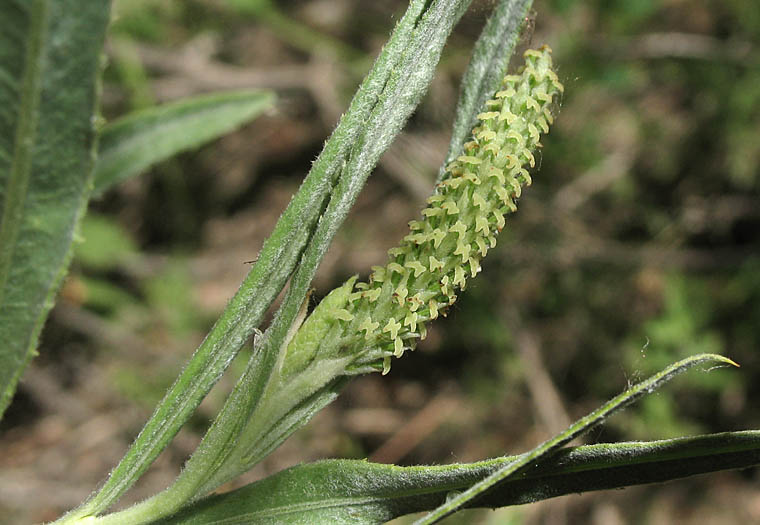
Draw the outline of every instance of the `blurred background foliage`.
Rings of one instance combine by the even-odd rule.
[[[436,322],[418,350],[395,363],[390,376],[369,375],[353,382],[343,396],[238,483],[251,481],[295,463],[325,457],[350,457],[405,464],[468,461],[528,449],[639,379],[688,354],[720,352],[741,363],[741,370],[688,375],[609,422],[588,441],[652,439],[760,427],[760,326],[760,11],[753,0],[643,0],[611,1],[537,0],[520,47],[551,45],[566,89],[557,121],[546,140],[533,182],[491,256],[447,319]],[[43,334],[40,354],[27,373],[0,429],[0,524],[50,520],[83,499],[118,460],[158,400],[241,281],[262,242],[298,186],[406,3],[400,0],[116,0],[107,53],[102,112],[106,120],[162,102],[214,90],[263,87],[278,91],[277,110],[204,148],[181,155],[116,188],[90,206],[72,270]],[[401,238],[429,193],[446,149],[461,74],[493,1],[477,0],[453,34],[428,95],[406,129],[380,163],[314,281],[317,299],[355,273],[366,275]],[[498,512],[469,511],[451,519],[451,523],[747,523],[760,521],[757,470],[698,477],[680,483],[571,497]],[[167,484],[197,442],[251,351],[245,349],[190,423],[125,502],[149,495]]]

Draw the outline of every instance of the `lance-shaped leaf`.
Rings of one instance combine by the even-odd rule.
[[[468,464],[403,467],[352,460],[328,460],[294,467],[234,491],[201,500],[172,518],[159,522],[163,525],[213,524],[218,523],[303,524],[314,523],[377,524],[403,515],[432,509],[455,494],[521,457],[510,456]],[[518,479],[504,482],[467,507],[493,508],[530,503],[563,495],[674,480],[698,474],[749,467],[760,464],[760,431],[743,431],[648,442],[605,443],[565,449]]]
[[[25,367],[36,352],[38,337],[68,264],[78,222],[86,207],[91,187],[96,136],[93,124],[97,99],[102,43],[109,18],[110,4],[107,0],[10,0],[3,3],[0,14],[0,367],[0,415],[8,405]]]
[[[280,291],[303,255],[307,263],[300,266],[281,311],[301,302],[317,264],[378,157],[411,113],[419,99],[408,98],[395,105],[391,102],[396,93],[389,93],[387,87],[400,84],[398,79],[420,71],[423,59],[430,63],[436,56],[425,56],[425,52],[443,44],[433,32],[416,30],[432,7],[426,0],[413,0],[328,141],[304,182],[261,249],[257,262],[185,369],[169,390],[128,452],[100,490],[82,506],[60,520],[66,523],[103,512],[127,490],[166,446],[223,372],[238,350],[254,331],[268,307]],[[264,365],[254,361],[248,368],[253,377],[243,380],[247,390],[238,393],[247,405],[231,413],[232,425],[243,425],[271,370],[271,352],[259,351],[265,355]],[[339,180],[340,205],[329,202],[337,211],[323,215],[319,223],[322,233],[312,240],[315,226]],[[129,520],[142,511],[148,517],[168,509],[158,496],[142,508],[135,509]],[[196,492],[198,477],[185,486],[174,484],[181,492],[171,500],[175,506]],[[454,6],[460,15],[470,0],[451,0],[442,4],[449,10]],[[275,324],[286,331],[290,325],[289,314],[279,314]],[[408,49],[417,49],[418,61],[408,60],[402,66],[401,62]],[[368,127],[368,120],[372,114],[388,117],[390,121],[382,127],[380,118],[372,118],[373,125]],[[226,422],[215,426],[226,432],[234,433]],[[419,77],[410,88],[425,89]],[[346,170],[349,160],[357,169]]]
[[[95,171],[93,196],[98,196],[113,185],[141,172],[157,162],[167,159],[178,153],[201,145],[219,137],[254,119],[273,106],[275,96],[271,91],[248,90],[212,94],[193,97],[132,113],[105,126],[100,133],[99,153]]]
[[[630,405],[642,397],[652,393],[674,377],[693,367],[707,363],[740,366],[726,357],[714,354],[699,354],[684,359],[673,364],[658,373],[628,389],[594,411],[576,421],[563,431],[512,462],[501,467],[463,492],[449,498],[432,512],[415,522],[415,525],[431,524],[439,521],[464,506],[478,500],[490,489],[509,480],[519,479],[521,474],[550,457],[575,438],[588,431],[601,423],[612,414]]]
[[[161,524],[259,523],[380,523],[401,515],[436,508],[417,523],[431,523],[462,507],[482,506],[495,507],[528,503],[569,493],[622,487],[637,484],[664,481],[717,470],[748,467],[760,463],[760,431],[738,432],[644,443],[601,444],[557,451],[559,447],[600,422],[606,417],[656,389],[676,375],[694,366],[705,363],[736,364],[722,356],[703,354],[680,361],[626,391],[574,424],[566,431],[525,454],[470,464],[442,466],[401,467],[346,460],[327,461],[295,467],[235,491],[202,499]]]

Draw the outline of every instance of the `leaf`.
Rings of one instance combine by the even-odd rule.
[[[267,524],[376,524],[407,514],[429,510],[444,502],[448,496],[455,494],[523,456],[511,456],[468,464],[402,467],[351,460],[329,460],[293,467],[237,490],[203,499],[171,518],[157,522],[162,525],[223,524],[228,525],[248,523]],[[515,480],[506,481],[487,493],[471,506],[492,508],[530,503],[567,494],[618,488],[632,485],[667,481],[707,472],[748,467],[760,464],[760,431],[743,431],[657,441],[590,445],[565,449]]]
[[[0,416],[8,405],[23,371],[35,353],[40,332],[71,258],[71,247],[78,223],[86,208],[91,186],[96,137],[93,125],[97,98],[102,46],[111,4],[105,0],[14,0],[4,2],[0,8],[0,204],[0,368]]]
[[[60,523],[74,522],[81,517],[102,513],[130,487],[166,446],[219,378],[242,345],[250,338],[266,311],[295,269],[308,246],[309,262],[292,282],[286,299],[276,322],[287,331],[289,308],[298,309],[308,286],[315,267],[348,210],[345,198],[335,200],[334,208],[340,202],[341,206],[321,222],[324,233],[312,242],[312,234],[338,180],[342,180],[343,195],[356,197],[376,159],[401,127],[400,122],[385,134],[382,142],[358,139],[365,136],[368,118],[377,107],[393,107],[389,101],[381,102],[391,77],[396,76],[395,84],[399,89],[399,79],[416,72],[419,65],[409,58],[401,70],[398,65],[413,40],[417,47],[434,38],[432,34],[413,31],[430,7],[425,0],[413,0],[374,64],[303,183],[260,251],[258,259],[239,289],[186,367],[169,390],[127,453],[98,492],[82,506],[63,517]],[[231,433],[240,425],[244,425],[266,381],[275,356],[259,349],[247,370],[254,378],[248,377],[240,391],[232,395],[228,404],[241,404],[229,416],[231,421],[216,426]],[[166,495],[159,494],[143,507],[133,507],[138,514],[144,510],[146,516],[152,516],[152,508],[166,512],[167,507],[160,499]],[[193,495],[198,486],[195,481],[178,486],[188,492],[173,499],[172,505]],[[393,118],[404,120],[414,108],[414,104],[402,104]],[[361,166],[362,170],[345,170],[349,158]],[[373,129],[383,128],[382,115],[375,115]],[[467,5],[470,0],[457,0],[458,10]],[[421,83],[413,83],[407,89],[419,88]],[[269,361],[259,362],[262,355]]]
[[[183,151],[196,147],[219,137],[256,118],[274,105],[275,97],[271,91],[245,90],[198,96],[134,112],[105,126],[100,133],[99,157],[96,164],[93,196],[98,196],[114,185],[145,170],[150,166]]]
[[[399,132],[427,90],[444,45],[452,29],[469,5],[469,0],[438,0],[430,3],[407,41],[397,65],[383,89],[376,105],[368,116],[356,138],[340,179],[333,190],[328,204],[294,274],[284,301],[265,337],[261,351],[276,354],[309,288],[312,279],[337,230],[344,220],[379,158]],[[254,412],[247,425],[236,438],[236,446],[233,451],[225,450],[227,456],[215,475],[203,470],[204,484],[197,495],[202,495],[248,470],[266,455],[250,451],[257,448],[256,437],[261,424]],[[241,379],[228,405],[238,410],[241,404],[234,400],[234,395],[247,396],[248,385],[260,380],[250,367]],[[305,418],[296,426],[291,427],[289,433],[280,435],[280,442],[309,421]],[[206,462],[211,463],[212,452],[206,451],[198,455]],[[334,387],[325,379],[324,388],[329,390]],[[222,420],[226,416],[224,408],[217,419]],[[190,472],[191,459],[183,473]],[[222,424],[217,428],[235,428]],[[282,404],[275,396],[274,404]],[[252,398],[263,404],[255,394]],[[261,442],[268,442],[265,435]]]
[[[599,408],[575,422],[562,432],[510,463],[504,466],[470,487],[465,491],[451,498],[415,523],[417,525],[436,523],[468,503],[474,501],[491,488],[509,479],[513,479],[534,465],[549,457],[571,441],[601,423],[612,414],[630,405],[642,397],[652,393],[677,375],[693,367],[706,363],[739,366],[726,357],[714,354],[698,354],[674,363],[658,373],[626,390]]]

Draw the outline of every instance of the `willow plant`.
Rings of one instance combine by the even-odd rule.
[[[698,355],[679,362],[630,389],[528,453],[470,464],[405,468],[344,460],[297,466],[235,491],[208,497],[219,486],[251,468],[337,396],[349,379],[360,374],[390,371],[391,363],[426,337],[427,324],[444,315],[481,269],[481,261],[494,246],[525,186],[530,185],[536,152],[554,119],[563,88],[553,68],[549,47],[524,52],[525,64],[514,74],[504,76],[531,0],[500,0],[483,31],[464,79],[447,160],[427,204],[383,266],[374,266],[366,283],[354,276],[328,294],[309,315],[307,295],[314,272],[372,169],[423,96],[448,36],[470,0],[413,0],[295,197],[288,206],[239,290],[105,483],[80,506],[61,518],[58,523],[377,523],[411,512],[433,510],[419,523],[432,523],[467,505],[501,506],[535,501],[562,494],[629,485],[760,463],[760,432],[734,433],[649,443],[615,444],[561,449],[573,438],[690,367],[704,363],[735,364],[724,356]],[[135,115],[101,129],[95,129],[99,54],[110,8],[108,0],[39,0],[12,3],[0,19],[0,44],[18,52],[0,55],[8,82],[0,83],[0,99],[8,109],[0,120],[0,188],[3,192],[0,232],[0,305],[14,307],[0,315],[0,330],[11,351],[2,353],[0,409],[6,407],[24,367],[34,353],[38,333],[70,256],[70,244],[93,185],[99,193],[150,164],[225,131],[271,104],[272,94],[248,93],[209,97]],[[138,480],[183,425],[260,323],[265,312],[289,280],[288,291],[270,327],[255,340],[254,354],[195,452],[169,488],[128,509],[108,514],[110,507]],[[69,200],[50,199],[52,182],[76,191]],[[62,77],[49,69],[57,64],[75,77]],[[49,210],[56,204],[65,209],[66,222]],[[74,137],[55,151],[55,137]],[[71,156],[76,162],[57,163],[57,153]],[[45,241],[56,239],[52,257]],[[63,232],[50,236],[42,224]],[[52,166],[59,170],[58,178],[48,176]]]
[[[296,321],[282,347],[273,373],[241,438],[242,443],[259,444],[288,413],[336,379],[381,370],[384,375],[390,370],[391,359],[400,357],[426,335],[426,324],[446,312],[466,285],[466,280],[480,272],[480,261],[496,243],[497,234],[505,227],[505,215],[516,210],[515,201],[531,180],[526,167],[534,165],[533,151],[540,146],[540,133],[548,131],[556,96],[563,88],[551,66],[550,50],[546,47],[540,51],[530,50],[525,53],[526,65],[519,74],[506,76],[501,87],[478,115],[479,122],[460,156],[447,167],[447,174],[437,186],[419,220],[410,221],[411,233],[390,251],[387,265],[374,267],[368,282],[358,282],[355,276],[328,294],[301,325]],[[252,445],[227,461],[246,470],[263,458],[261,446]]]

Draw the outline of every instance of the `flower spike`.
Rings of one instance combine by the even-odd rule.
[[[323,328],[324,333],[331,335],[324,338],[325,358],[355,356],[352,367],[357,371],[380,370],[385,374],[390,370],[391,356],[399,357],[426,336],[426,323],[446,313],[460,291],[465,289],[468,277],[474,277],[481,269],[481,260],[496,243],[496,236],[505,226],[505,214],[514,211],[524,185],[530,185],[531,179],[526,167],[535,167],[534,150],[552,122],[556,97],[564,90],[552,68],[551,50],[545,45],[542,49],[525,51],[525,66],[518,74],[505,76],[501,86],[478,115],[479,122],[460,156],[446,167],[446,174],[421,213],[422,218],[409,222],[411,231],[397,248],[389,250],[389,261],[385,267],[374,267],[369,283],[347,283],[339,289],[346,298],[343,305],[329,295],[311,314],[325,318],[324,326],[335,326],[333,331]],[[288,354],[299,350],[288,346]]]

